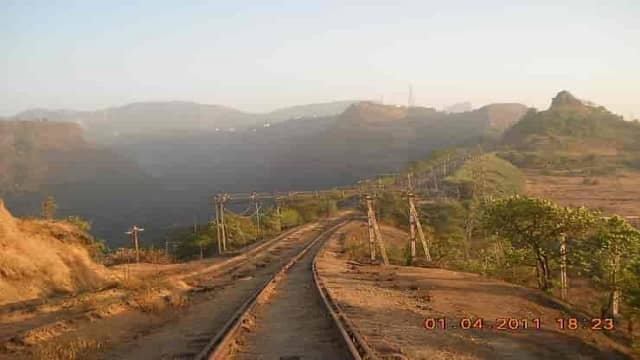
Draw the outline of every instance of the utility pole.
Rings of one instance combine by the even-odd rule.
[[[256,242],[260,237],[260,220],[259,207],[259,203],[256,192],[252,192],[250,196],[251,199],[255,206],[256,226]]]
[[[231,199],[227,193],[221,193],[216,195],[214,199],[216,204],[216,222],[218,246],[218,250],[219,254],[226,251],[226,242],[227,236],[226,225],[224,219],[224,203]]]
[[[426,260],[428,261],[432,261],[429,248],[424,234],[414,202],[415,195],[411,191],[408,195],[409,202],[409,206],[410,226],[412,222],[415,229],[416,229],[422,245]],[[413,235],[412,257],[415,257],[415,235]]]
[[[410,238],[411,262],[412,262],[412,264],[416,257],[416,230],[415,217],[414,219],[413,214],[410,210],[409,215],[410,234]],[[409,196],[409,200],[411,203],[411,197],[413,196],[410,192]]]
[[[222,254],[222,243],[221,226],[220,215],[219,196],[215,196],[213,200],[215,207],[215,215],[216,233],[216,237],[218,250],[218,254]]]
[[[145,230],[136,226],[138,225],[134,225],[125,233],[131,235],[132,240],[134,244],[136,253],[136,263],[139,263],[140,258],[139,253],[139,240],[138,233],[143,231]]]
[[[416,257],[416,231],[415,220],[411,211],[409,211],[409,220],[410,236],[409,241],[410,239],[410,254],[411,262],[412,264]],[[411,173],[407,173],[407,178],[408,198],[411,205],[411,199],[413,195],[412,193],[413,189],[411,178]]]
[[[373,199],[370,195],[366,195],[365,200],[366,200],[367,208],[368,219],[370,240],[370,249],[374,249],[373,242],[375,237],[375,241],[379,244],[378,245],[384,265],[389,265],[389,261],[387,256],[380,229],[376,219],[375,212],[373,208]],[[375,255],[374,250],[371,250],[372,260],[375,260]]]
[[[276,226],[276,230],[279,234],[282,230],[282,226],[281,209],[281,201],[280,199],[276,197],[275,200],[276,219],[277,219]]]
[[[227,250],[226,243],[227,245],[227,239],[228,235],[226,223],[224,217],[224,205],[229,199],[229,195],[226,193],[224,193],[221,200],[220,207],[221,230],[222,238],[222,250],[225,251]]]
[[[366,200],[368,211],[367,209],[368,225],[369,242],[370,256],[370,260],[373,264],[376,258],[375,241],[375,235],[373,222],[372,217],[372,211],[370,203],[370,197],[368,194],[365,198]]]
[[[560,255],[561,259],[560,263],[561,281],[561,299],[566,301],[567,299],[568,282],[567,271],[567,258],[566,239],[566,235],[562,233],[560,240]]]

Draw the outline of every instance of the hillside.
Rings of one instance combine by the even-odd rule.
[[[268,113],[257,115],[266,121],[275,122],[279,122],[292,119],[305,118],[310,118],[330,116],[342,113],[351,105],[358,102],[354,100],[348,100],[346,101],[339,101],[292,106],[274,110]]]
[[[640,149],[640,123],[622,120],[623,118],[610,112],[606,109],[577,99],[567,91],[562,91],[554,97],[548,110],[540,111],[531,110],[516,124],[504,133],[502,144],[507,148],[520,154],[511,154],[510,159],[521,166],[532,167],[545,166],[555,168],[593,167],[605,162],[615,161],[633,165],[637,162],[635,152]]]
[[[144,180],[144,176],[134,163],[105,149],[94,146],[85,141],[82,129],[79,125],[70,123],[43,121],[2,121],[0,125],[0,148],[1,152],[0,163],[0,194],[5,194],[12,191],[37,191],[44,185],[55,185],[72,182],[79,183],[96,180],[96,175],[119,178],[126,175],[130,181]]]
[[[498,157],[492,153],[482,155],[479,159],[466,161],[456,172],[445,179],[445,183],[462,187],[464,189],[470,189],[473,182],[478,182],[478,186],[483,188],[477,190],[484,191],[485,195],[502,196],[507,196],[522,192],[525,186],[525,176],[521,171],[510,163]]]
[[[84,244],[91,241],[86,234],[69,224],[34,220],[24,220],[13,218],[0,199],[0,248],[2,252],[0,259],[0,305],[20,301],[32,299],[58,293],[75,292],[103,287],[108,284],[112,276],[106,268],[93,262]]]
[[[0,125],[0,193],[14,213],[21,215],[40,215],[40,202],[48,195],[53,195],[58,203],[59,216],[79,215],[93,222],[95,233],[102,237],[121,232],[129,226],[130,217],[141,219],[147,206],[153,206],[153,195],[159,188],[157,182],[144,173],[136,163],[127,157],[107,149],[90,144],[84,138],[82,129],[78,124],[50,121],[2,121]]]
[[[151,121],[146,116],[153,113],[157,123],[171,124],[184,117],[186,123],[193,122],[197,112],[190,110],[195,105],[188,103],[165,104],[163,109],[150,112],[150,108],[163,108],[158,104],[133,104],[111,112],[121,122],[130,122],[129,133],[107,139],[114,117],[92,118],[82,121],[86,133],[104,129],[102,141],[110,143],[108,149],[97,147],[89,136],[84,140],[80,125],[50,121],[5,122],[5,133],[13,134],[21,127],[42,129],[68,126],[69,138],[50,141],[63,147],[59,151],[45,147],[22,154],[14,148],[14,140],[3,141],[8,150],[0,156],[6,170],[3,190],[9,207],[19,215],[37,215],[43,197],[51,193],[58,200],[61,216],[79,215],[93,221],[95,234],[105,238],[112,246],[127,241],[123,233],[133,222],[146,227],[145,241],[159,240],[170,227],[192,223],[194,218],[204,219],[212,215],[207,198],[218,191],[284,191],[292,189],[316,189],[355,183],[359,179],[401,169],[410,161],[424,158],[435,149],[476,143],[499,131],[501,122],[516,122],[520,114],[512,108],[527,109],[522,105],[498,104],[466,113],[449,114],[428,108],[388,106],[369,102],[350,104],[345,111],[337,115],[305,117],[273,122],[270,127],[261,126],[234,131],[169,131],[163,136],[133,136],[135,128],[143,128],[137,122]],[[327,103],[280,112],[289,116],[297,111],[319,113],[323,111],[336,110],[348,103]],[[10,188],[7,184],[20,184],[21,188]],[[27,116],[46,116],[42,113],[32,113]],[[212,112],[228,109],[210,108]]]
[[[192,191],[204,190],[199,197],[221,188],[242,191],[258,187],[263,190],[324,187],[351,183],[361,177],[402,168],[410,159],[421,159],[433,149],[469,142],[477,142],[489,131],[496,116],[511,116],[511,122],[517,121],[519,114],[507,111],[501,112],[502,105],[496,105],[496,112],[488,112],[483,109],[462,114],[448,114],[425,108],[408,108],[361,102],[352,105],[339,115],[295,119],[274,123],[268,128],[260,127],[253,131],[206,133],[157,141],[140,139],[135,143],[118,145],[118,151],[138,159],[145,170],[172,187],[182,184],[191,184]]]
[[[554,96],[549,110],[538,112],[532,109],[521,120],[504,134],[504,143],[523,150],[545,150],[571,152],[587,152],[592,153],[605,152],[614,154],[618,151],[632,151],[640,149],[640,124],[626,121],[620,116],[613,114],[603,107],[595,106],[579,100],[565,90]]]

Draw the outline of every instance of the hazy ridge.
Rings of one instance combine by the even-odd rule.
[[[168,228],[193,222],[194,217],[203,221],[210,216],[208,197],[219,191],[282,191],[294,189],[314,189],[350,184],[362,178],[399,170],[412,160],[423,158],[435,149],[491,141],[527,111],[526,106],[518,104],[494,104],[472,111],[450,114],[430,108],[415,107],[409,108],[371,102],[316,104],[286,109],[257,117],[224,107],[213,107],[174,102],[170,103],[138,103],[112,110],[107,118],[102,112],[82,113],[68,111],[49,113],[39,110],[20,114],[14,119],[45,118],[49,121],[5,121],[15,127],[27,124],[35,128],[70,127],[73,138],[53,142],[66,144],[63,153],[35,150],[27,157],[22,156],[12,140],[5,140],[9,155],[29,169],[45,169],[38,181],[32,181],[27,191],[3,185],[2,190],[10,208],[20,215],[38,214],[39,203],[46,194],[52,194],[59,200],[61,215],[80,215],[93,221],[95,232],[112,244],[125,242],[124,230],[134,222],[147,227],[146,238],[161,239]],[[12,167],[6,172],[13,175],[13,183],[21,183]],[[232,123],[236,131],[228,130]]]

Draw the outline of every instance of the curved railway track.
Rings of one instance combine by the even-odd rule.
[[[140,335],[110,340],[116,346],[110,346],[100,353],[99,359],[133,359],[150,358],[173,359],[193,359],[238,310],[238,304],[242,304],[264,286],[265,282],[271,279],[291,258],[295,256],[321,233],[336,223],[321,221],[292,229],[275,238],[257,244],[246,251],[234,257],[203,269],[185,274],[173,275],[189,284],[194,291],[188,307],[175,313],[167,322],[151,328],[143,328],[129,332]]]
[[[348,221],[343,219],[317,236],[246,300],[196,357],[198,359],[378,359],[371,350],[336,303],[331,298],[318,275],[315,265],[315,256],[320,250],[326,240]]]

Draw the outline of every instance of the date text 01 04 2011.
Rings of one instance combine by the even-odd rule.
[[[445,317],[439,318],[426,318],[423,323],[424,328],[428,330],[444,330],[451,329],[474,330],[503,330],[507,331],[520,330],[528,330],[530,329],[537,330],[542,328],[542,322],[540,318],[498,318],[493,321],[486,320],[483,318],[471,318],[449,319]],[[560,330],[575,330],[580,328],[585,329],[610,331],[615,329],[615,325],[613,319],[603,319],[597,318],[580,320],[575,318],[569,318],[567,319],[557,319],[554,325]]]

